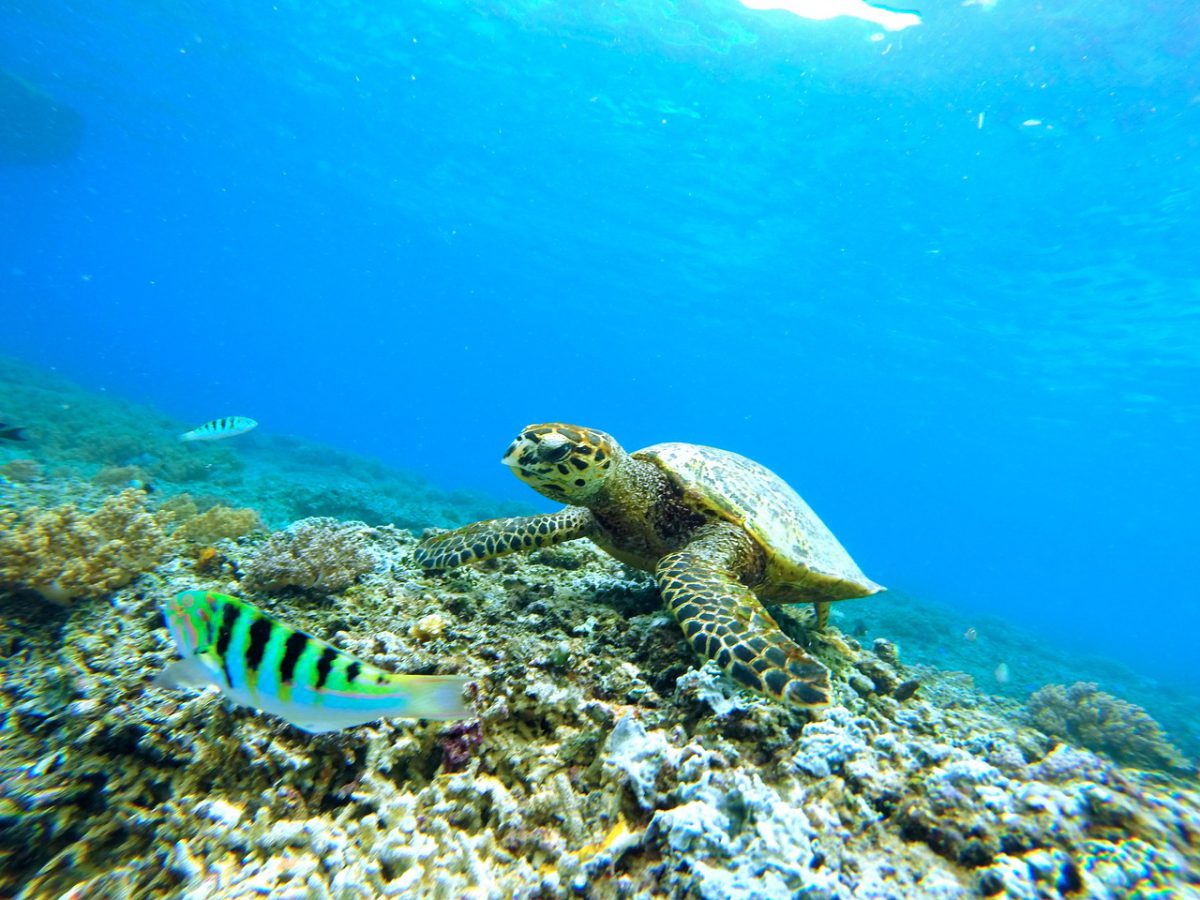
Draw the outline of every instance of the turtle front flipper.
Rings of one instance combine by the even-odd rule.
[[[751,590],[738,580],[738,573],[753,560],[753,550],[743,533],[717,526],[688,544],[684,549],[661,558],[655,574],[665,603],[675,616],[696,652],[716,661],[728,675],[741,684],[794,707],[810,708],[826,706],[830,701],[829,671],[785,635]]]
[[[514,552],[554,545],[591,535],[596,524],[589,510],[579,507],[567,507],[555,513],[524,517],[501,518],[481,521],[422,540],[414,550],[414,561],[425,570],[445,569],[489,559]]]

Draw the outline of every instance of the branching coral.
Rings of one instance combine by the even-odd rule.
[[[247,508],[233,508],[226,506],[216,506],[204,512],[185,519],[174,530],[173,537],[190,543],[211,544],[222,539],[236,539],[262,527],[261,518],[255,510]]]
[[[1104,753],[1119,763],[1146,768],[1170,769],[1185,765],[1181,754],[1168,740],[1160,725],[1140,707],[1099,690],[1095,683],[1078,682],[1068,687],[1063,685],[1047,685],[1032,695],[1027,702],[1027,709],[1034,725],[1046,734],[1099,753]]]
[[[30,508],[19,513],[8,511],[0,513],[0,583],[30,588],[59,603],[80,598],[100,596],[127,584],[162,561],[166,548],[164,530],[144,506],[145,493],[134,488],[107,498],[94,512],[87,513],[75,503],[48,509]]]
[[[331,518],[315,517],[297,521],[287,529],[273,533],[244,567],[245,577],[256,588],[270,590],[293,586],[333,593],[343,591],[377,566],[378,559],[367,543],[365,535],[368,529],[360,523],[343,523]]]
[[[183,493],[171,497],[160,503],[157,509],[157,514],[160,521],[169,526],[178,524],[189,518],[199,515],[200,509],[194,498],[188,493]]]

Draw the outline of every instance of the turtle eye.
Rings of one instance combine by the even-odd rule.
[[[568,439],[559,434],[550,434],[538,444],[537,452],[539,459],[545,462],[554,463],[561,461],[569,454],[572,448]]]

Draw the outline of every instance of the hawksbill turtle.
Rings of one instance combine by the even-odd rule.
[[[733,452],[687,443],[662,443],[628,454],[608,433],[573,425],[553,423],[527,426],[509,446],[502,461],[538,493],[569,505],[549,514],[481,521],[421,540],[413,558],[425,570],[435,571],[586,537],[620,561],[654,574],[665,602],[697,653],[714,660],[734,681],[793,707],[818,708],[830,702],[829,670],[783,633],[761,601],[814,602],[818,628],[826,624],[829,602],[873,594],[884,589],[866,577],[830,531],[792,488],[766,467]]]

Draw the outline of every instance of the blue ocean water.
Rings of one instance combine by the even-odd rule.
[[[540,503],[498,463],[505,446],[526,422],[569,420],[610,431],[629,449],[667,439],[738,450],[774,468],[811,502],[871,577],[902,591],[1023,622],[1067,650],[1094,649],[1148,671],[1193,682],[1200,599],[1193,570],[1200,503],[1200,66],[1200,14],[1181,0],[1144,7],[1105,2],[916,2],[923,24],[892,34],[860,19],[811,20],[728,1],[529,2],[190,4],[0,2],[0,67],[81,116],[83,138],[64,160],[0,165],[0,350],[194,422],[239,413],[273,431],[317,439],[418,471],[439,484]],[[3,142],[37,142],[9,116]]]

